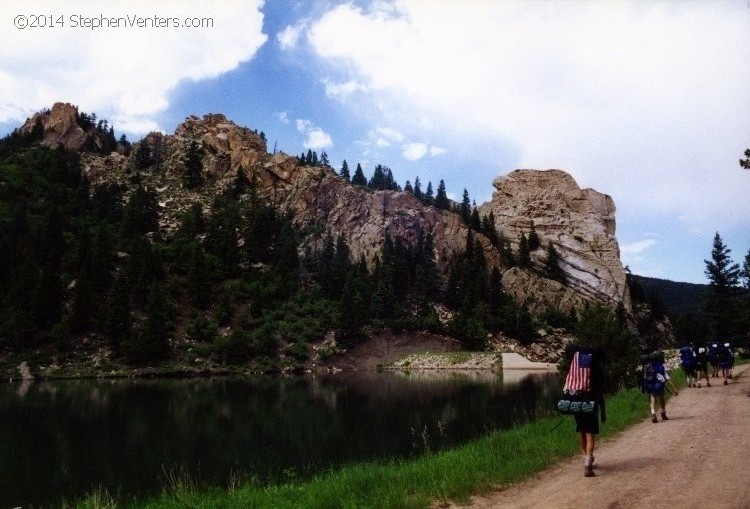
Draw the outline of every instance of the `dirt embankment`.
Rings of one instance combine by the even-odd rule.
[[[737,368],[735,377],[726,387],[715,377],[710,388],[686,388],[670,400],[667,407],[668,421],[660,421],[656,424],[647,419],[620,434],[597,445],[595,453],[595,478],[583,477],[583,459],[577,456],[539,474],[528,481],[484,496],[473,498],[469,507],[477,509],[492,508],[597,508],[620,509],[631,508],[750,509],[750,480],[747,464],[750,457],[750,366],[744,365]]]

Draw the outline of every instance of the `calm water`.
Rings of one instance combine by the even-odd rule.
[[[63,381],[0,385],[0,507],[59,505],[64,497],[68,502],[101,485],[125,498],[157,492],[165,485],[165,473],[184,471],[204,484],[227,486],[231,476],[269,482],[304,476],[348,463],[391,457],[406,457],[422,453],[428,447],[432,452],[462,443],[492,430],[549,414],[558,383],[554,373],[522,373],[507,370],[504,377],[499,374],[448,374],[436,375],[381,373],[280,377],[148,380]]]

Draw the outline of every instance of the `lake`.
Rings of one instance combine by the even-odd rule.
[[[143,497],[161,490],[170,474],[185,473],[202,484],[227,486],[232,478],[266,483],[301,478],[349,463],[409,456],[446,449],[499,429],[552,413],[552,402],[560,386],[555,372],[525,372],[507,369],[504,374],[483,372],[346,373],[298,376],[265,376],[238,378],[83,380],[0,384],[0,507],[60,505],[62,500],[73,501],[100,485],[124,498]]]

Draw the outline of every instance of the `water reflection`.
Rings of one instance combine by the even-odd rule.
[[[241,473],[264,482],[282,479],[291,472],[300,477],[351,462],[417,454],[428,448],[433,451],[459,444],[492,430],[549,413],[557,382],[555,373],[530,373],[508,380],[509,370],[503,374],[470,372],[337,374],[321,376],[159,380],[62,381],[0,386],[0,508],[32,504],[59,505],[62,497],[80,496],[99,485],[126,496],[156,492],[163,485],[163,472],[183,469],[203,483],[226,486],[231,474]]]

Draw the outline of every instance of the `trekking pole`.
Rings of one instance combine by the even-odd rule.
[[[560,419],[560,420],[554,427],[549,430],[549,432],[551,432],[558,428],[564,421],[564,417]]]

